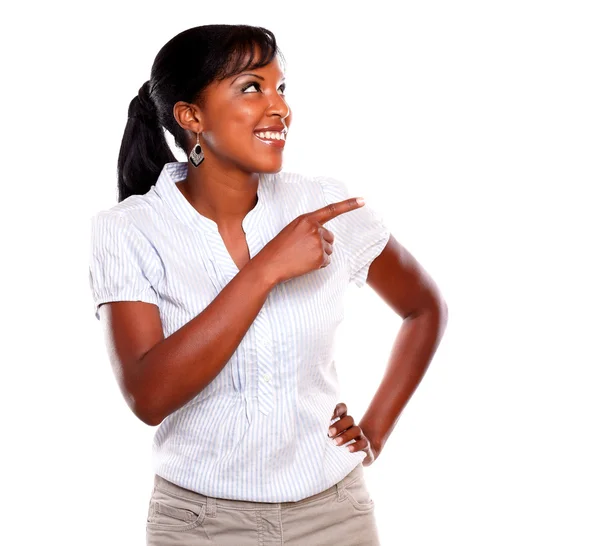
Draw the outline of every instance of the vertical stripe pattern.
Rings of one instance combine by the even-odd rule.
[[[350,453],[345,446],[337,446],[327,435],[331,416],[340,396],[333,348],[336,331],[344,316],[344,295],[350,281],[359,287],[365,284],[370,264],[381,252],[391,235],[382,218],[367,205],[325,223],[336,237],[330,265],[276,285],[228,363],[210,384],[184,406],[168,416],[157,428],[153,440],[153,462],[156,474],[184,488],[214,497],[261,502],[297,501],[320,492],[337,483],[363,460],[365,452]],[[144,195],[131,197],[92,218],[89,280],[97,319],[99,304],[115,301],[144,301],[158,306],[165,338],[202,312],[239,271],[225,246],[216,223],[196,211],[175,185],[187,175],[187,162],[166,163],[155,185]],[[256,205],[242,221],[251,259],[297,216],[350,197],[345,183],[329,177],[311,177],[295,173],[261,174]]]

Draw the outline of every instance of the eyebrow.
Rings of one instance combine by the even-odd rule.
[[[230,85],[234,85],[233,84],[239,77],[246,76],[253,76],[259,79],[264,81],[266,79],[265,78],[257,74],[253,73],[243,73],[241,74],[240,74],[233,79]],[[285,76],[283,76],[281,80],[281,82],[284,82],[285,80]]]

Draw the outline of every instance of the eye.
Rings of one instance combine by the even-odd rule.
[[[242,88],[242,92],[244,93],[249,89],[253,87],[258,90],[260,89],[260,84],[257,82],[251,82]],[[285,83],[280,85],[279,89],[281,89],[281,93],[282,95],[285,93],[286,85]]]
[[[256,82],[253,82],[247,85],[242,88],[242,92],[246,92],[246,90],[252,87],[254,87],[258,89],[260,89],[260,85]]]

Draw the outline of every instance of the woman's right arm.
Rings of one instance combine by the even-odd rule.
[[[121,391],[133,413],[145,423],[152,426],[157,425],[167,416],[184,405],[206,387],[219,373],[231,357],[267,299],[269,293],[277,283],[268,277],[267,271],[257,259],[249,261],[202,312],[170,336],[164,338],[158,307],[150,303],[130,301],[122,301],[102,304],[99,310],[101,320],[105,327],[105,336],[111,363]]]
[[[114,301],[100,305],[99,315],[105,327],[106,342],[111,362],[122,393],[135,415],[148,425],[157,425],[170,414],[180,408],[205,388],[219,373],[229,360],[252,324],[274,286],[282,282],[328,265],[331,259],[334,237],[322,224],[342,214],[359,208],[362,204],[354,198],[335,203],[298,217],[289,224],[254,257],[240,271],[201,313],[168,337],[164,338],[158,307],[151,303],[140,301]]]

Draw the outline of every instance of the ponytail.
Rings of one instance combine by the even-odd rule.
[[[118,198],[119,202],[132,195],[138,195],[145,194],[156,181],[165,163],[176,161],[174,156],[166,140],[162,127],[159,122],[156,109],[149,93],[150,81],[143,84],[138,93],[130,102],[128,110],[128,119],[122,140],[118,158]]]

